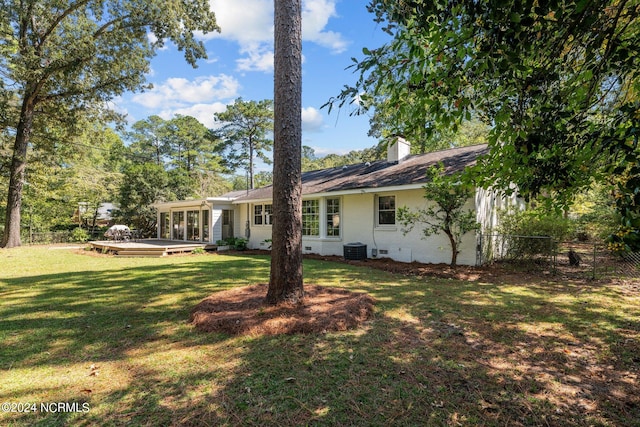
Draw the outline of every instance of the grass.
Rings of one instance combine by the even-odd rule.
[[[196,332],[186,321],[191,307],[215,291],[268,281],[269,258],[257,256],[199,255],[158,258],[120,258],[86,255],[41,246],[0,251],[0,402],[36,403],[36,413],[0,412],[0,426],[122,426],[407,425],[511,425],[640,426],[639,356],[640,296],[615,285],[564,282],[486,283],[439,279],[419,279],[366,268],[315,260],[305,260],[305,282],[369,292],[378,300],[374,317],[365,327],[345,333],[260,337],[236,337]],[[41,411],[40,403],[76,403],[75,411]]]

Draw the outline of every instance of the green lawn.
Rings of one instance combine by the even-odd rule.
[[[187,322],[190,309],[206,296],[223,289],[268,281],[269,263],[267,256],[197,255],[160,258],[114,258],[45,247],[0,250],[0,402],[10,402],[0,413],[0,426],[130,425],[134,426],[339,425],[445,425],[640,426],[640,295],[621,285],[564,282],[490,283],[415,278],[325,261],[305,260],[305,282],[369,292],[378,300],[373,320],[360,329],[344,333],[266,337],[234,337],[196,332]],[[68,408],[50,405],[65,402]]]

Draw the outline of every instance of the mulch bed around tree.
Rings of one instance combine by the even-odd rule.
[[[358,327],[370,317],[373,312],[374,300],[371,296],[342,289],[306,284],[304,286],[305,298],[302,304],[284,303],[275,306],[265,303],[268,285],[258,284],[215,293],[201,301],[192,311],[189,321],[198,329],[207,332],[218,332],[236,335],[267,335],[305,333],[322,333],[334,331],[342,331]]]
[[[190,321],[199,330],[209,332],[220,332],[235,335],[265,335],[307,333],[322,333],[332,331],[341,331],[356,328],[369,319],[373,311],[374,299],[366,294],[353,292],[342,289],[318,286],[304,283],[305,299],[301,305],[291,304],[270,305],[265,302],[268,286],[264,283],[215,293],[204,299],[192,310]],[[542,281],[551,282],[560,282],[571,279],[583,284],[597,284],[583,275],[576,277],[561,268],[554,275],[542,268],[532,268],[528,270],[506,268],[501,265],[492,265],[480,267],[466,266],[458,266],[454,268],[446,264],[403,263],[388,259],[369,259],[362,261],[354,261],[335,256],[305,255],[307,258],[346,263],[359,266],[378,269],[405,276],[424,277],[495,283],[530,284]],[[239,255],[266,255],[269,251],[233,251]],[[638,287],[631,290],[637,292]]]

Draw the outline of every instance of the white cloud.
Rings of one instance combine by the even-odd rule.
[[[215,128],[214,114],[222,112],[226,110],[227,106],[226,104],[219,102],[208,104],[196,104],[188,107],[175,109],[166,109],[159,113],[159,116],[166,120],[173,118],[177,114],[194,117],[207,127],[210,128]]]
[[[322,115],[317,109],[312,107],[302,108],[302,126],[303,132],[309,133],[310,132],[319,132],[322,128],[324,124]]]
[[[329,48],[336,53],[340,53],[346,50],[348,43],[340,34],[333,31],[323,31],[328,23],[330,18],[337,17],[335,6],[337,0],[307,0],[303,2],[302,21],[303,40],[311,41],[325,47]]]
[[[350,152],[352,150],[346,149],[341,149],[331,148],[316,146],[312,146],[317,157],[323,157],[332,154],[344,155]]]
[[[200,34],[200,38],[204,40],[215,38],[220,38],[237,42],[240,46],[239,52],[242,56],[237,62],[238,70],[270,72],[273,70],[273,0],[210,0],[211,7],[216,15],[217,22],[221,29],[221,33]],[[330,49],[337,54],[346,50],[348,43],[340,33],[325,30],[330,19],[337,16],[335,7],[337,0],[303,0],[302,21],[302,36],[304,41],[310,41]]]
[[[243,71],[255,71],[270,72],[274,66],[274,52],[269,45],[257,43],[251,43],[246,47],[241,49],[240,53],[248,55],[243,58],[241,58],[236,61],[238,70]]]
[[[273,0],[210,0],[212,10],[215,12],[217,23],[221,29],[221,33],[211,33],[200,36],[204,39],[221,38],[237,41],[241,45],[258,42],[270,42],[273,38]]]
[[[136,95],[131,99],[136,103],[148,108],[162,108],[173,107],[184,108],[191,104],[212,102],[213,101],[223,99],[229,99],[237,97],[240,86],[239,82],[233,77],[222,74],[218,76],[205,76],[199,77],[192,81],[184,78],[169,78],[163,83],[159,84],[155,84],[151,90]]]
[[[159,40],[156,35],[152,32],[147,32],[147,37],[148,41],[152,44],[156,44]],[[159,51],[168,50],[168,41],[164,40],[162,46],[158,48]]]

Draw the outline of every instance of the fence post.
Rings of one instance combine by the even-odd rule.
[[[550,248],[549,253],[551,257],[552,261],[552,274],[557,274],[557,255],[559,247],[559,246],[553,237],[549,237],[548,241],[549,241]]]
[[[595,280],[596,278],[596,257],[597,243],[594,242],[593,255],[593,265],[592,276],[592,280]]]

